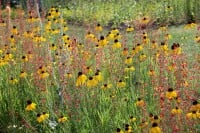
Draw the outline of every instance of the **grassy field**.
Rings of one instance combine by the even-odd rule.
[[[81,26],[75,25],[69,25],[63,20],[61,11],[51,7],[48,15],[41,20],[37,16],[37,12],[32,12],[27,15],[21,10],[16,12],[19,18],[10,21],[8,16],[1,20],[0,26],[0,80],[0,132],[39,132],[91,133],[108,133],[112,132],[123,133],[130,133],[134,132],[139,133],[172,133],[179,133],[189,132],[196,133],[200,132],[200,105],[199,101],[200,93],[200,40],[199,25],[195,23],[190,23],[186,25],[166,27],[148,28],[148,22],[144,20],[132,25],[120,27],[104,27],[96,23],[85,24]]]

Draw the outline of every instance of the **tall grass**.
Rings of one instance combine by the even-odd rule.
[[[200,38],[198,25],[190,22],[186,27],[182,26],[174,28],[162,27],[158,29],[144,29],[141,27],[149,24],[142,21],[137,23],[137,25],[129,25],[136,29],[127,33],[125,29],[112,29],[96,27],[98,21],[84,27],[77,27],[77,25],[67,25],[63,18],[64,12],[61,8],[51,8],[48,15],[42,18],[42,27],[38,16],[38,12],[34,11],[28,14],[23,13],[23,10],[16,10],[17,18],[10,19],[6,11],[0,23],[1,42],[0,57],[0,111],[0,131],[5,132],[65,132],[74,133],[78,132],[85,133],[90,132],[105,133],[116,132],[119,128],[123,131],[127,130],[124,125],[129,125],[129,132],[138,132],[136,133],[149,132],[152,128],[152,124],[156,122],[159,128],[164,132],[199,132],[199,94],[200,90],[199,55],[200,48],[199,47]],[[169,88],[173,88],[173,95],[168,97]],[[171,113],[177,107],[181,110],[180,113]],[[87,76],[85,83],[77,82],[85,80],[79,76]],[[149,115],[158,116],[158,120],[156,120]],[[10,26],[6,22],[10,20]],[[107,36],[110,31],[111,36]],[[175,48],[171,48],[173,44]]]

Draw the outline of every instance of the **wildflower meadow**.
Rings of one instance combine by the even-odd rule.
[[[172,17],[173,22],[168,21],[172,14],[165,14],[163,21],[156,22],[155,18],[147,14],[142,14],[134,19],[127,20],[130,16],[119,20],[125,20],[124,24],[107,21],[106,20],[107,15],[100,17],[101,13],[95,17],[94,21],[88,20],[82,22],[74,20],[77,16],[67,16],[68,10],[65,5],[59,6],[52,5],[40,12],[36,2],[35,7],[24,9],[20,7],[15,8],[11,8],[9,4],[0,10],[0,125],[0,133],[113,133],[200,133],[200,24],[194,18],[185,23],[186,19],[178,25],[172,25],[177,20]],[[176,9],[169,5],[167,8],[170,12]],[[97,18],[102,18],[100,22]]]

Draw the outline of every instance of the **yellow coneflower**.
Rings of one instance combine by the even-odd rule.
[[[11,31],[11,33],[17,35],[18,33],[17,27],[15,26],[14,25]]]
[[[108,43],[107,39],[106,38],[105,39],[103,35],[102,37],[101,35],[100,40],[98,40],[99,47],[100,45],[102,47],[107,45]]]
[[[178,115],[182,113],[182,110],[179,108],[177,107],[173,109],[172,108],[171,113],[174,115]]]
[[[16,42],[15,41],[14,35],[11,35],[9,39],[9,40],[12,44]]]
[[[200,111],[200,102],[199,104],[197,100],[196,100],[192,102],[192,106],[190,107],[190,111]]]
[[[54,51],[58,48],[57,47],[54,43],[50,45],[52,46],[49,48],[53,51]]]
[[[95,87],[98,83],[98,82],[95,78],[91,77],[89,77],[87,82],[86,85],[88,87]]]
[[[121,80],[120,79],[117,83],[117,87],[122,88],[126,86],[126,82],[125,82]]]
[[[68,120],[68,118],[64,116],[61,116],[58,120],[59,123],[62,123]]]
[[[116,49],[121,48],[122,45],[121,44],[116,38],[114,41],[114,44],[112,46],[113,49]]]
[[[165,40],[168,40],[172,38],[172,35],[171,35],[167,33],[166,35],[165,33]]]
[[[187,113],[186,116],[188,119],[195,119],[200,118],[200,112],[198,111],[194,111]]]
[[[125,124],[125,133],[132,133],[132,128],[129,124]]]
[[[116,133],[125,133],[119,128],[117,128],[116,131]]]
[[[73,77],[71,73],[69,72],[68,71],[65,75],[65,77],[69,79]]]
[[[138,119],[132,116],[130,116],[129,120],[130,122],[134,122]]]
[[[135,106],[143,107],[145,104],[144,100],[143,100],[140,98],[138,98],[135,104],[137,105]]]
[[[9,80],[9,83],[14,84],[18,83],[18,80],[15,78],[11,77]]]
[[[36,103],[34,103],[30,100],[28,100],[27,103],[27,105],[25,109],[27,111],[31,111],[36,109]]]
[[[0,27],[5,27],[6,25],[5,21],[3,19],[0,23]]]
[[[143,50],[143,46],[142,45],[138,43],[135,48],[136,53],[137,53]]]
[[[111,33],[116,35],[117,33],[118,35],[119,31],[117,28],[113,28],[111,31]]]
[[[154,115],[152,119],[152,123],[158,123],[156,124],[160,123],[160,117],[159,119],[158,115]]]
[[[122,52],[123,57],[124,56],[127,56],[129,52],[128,48],[124,48]]]
[[[168,50],[168,47],[166,43],[165,42],[161,42],[160,49],[165,52],[169,51]]]
[[[113,40],[115,36],[115,34],[110,32],[109,31],[106,37],[108,40]]]
[[[158,47],[158,43],[157,42],[153,40],[151,46],[152,49],[156,49]]]
[[[131,51],[131,55],[133,56],[137,54],[137,52],[134,46]]]
[[[140,23],[145,25],[149,23],[150,19],[150,18],[146,16],[144,17],[140,20],[142,22]]]
[[[155,76],[155,71],[152,69],[150,69],[148,73],[149,76]]]
[[[102,26],[98,23],[95,28],[95,31],[101,32],[103,30]]]
[[[173,90],[173,88],[169,88],[167,92],[166,93],[166,97],[169,99],[173,99],[177,97],[177,95],[176,91]]]
[[[22,61],[24,62],[28,62],[28,57],[25,55],[22,56]]]
[[[198,25],[196,23],[192,22],[187,22],[189,23],[185,25],[184,28],[185,29],[191,29],[196,27]]]
[[[130,58],[129,55],[125,60],[125,64],[129,65],[132,64],[133,60],[131,56]]]
[[[200,36],[195,36],[194,40],[196,43],[200,43]]]
[[[129,32],[127,33],[134,31],[134,28],[130,26],[128,26],[126,30],[126,32]]]
[[[153,123],[151,129],[150,128],[150,133],[162,133],[161,128],[160,130],[160,126],[159,128],[157,123]]]
[[[112,88],[112,84],[105,84],[101,86],[101,89],[105,90],[108,89]]]
[[[139,57],[139,61],[141,62],[146,60],[147,56],[143,53],[141,53]]]
[[[39,78],[42,79],[44,79],[48,77],[49,75],[50,74],[46,71],[42,70],[39,74]]]
[[[100,70],[97,70],[94,76],[95,79],[99,82],[103,80],[103,75]]]
[[[37,121],[40,123],[44,121],[49,118],[49,114],[44,112],[43,114],[37,114]]]
[[[135,67],[133,66],[127,66],[124,71],[127,72],[131,72],[135,71]]]
[[[121,34],[117,33],[116,35],[115,33],[114,39],[118,39],[118,40],[122,38]]]
[[[27,77],[27,73],[25,71],[21,71],[20,74],[20,78],[23,78]]]
[[[78,75],[76,82],[76,86],[79,86],[84,85],[87,79],[87,76],[81,72],[79,72]]]

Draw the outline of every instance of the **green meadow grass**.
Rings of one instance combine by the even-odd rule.
[[[112,49],[113,39],[104,47],[96,48],[97,42],[88,41],[85,37],[89,30],[99,39],[101,35],[105,36],[112,29],[106,28],[101,32],[94,31],[95,24],[87,25],[82,27],[75,25],[67,25],[69,31],[63,31],[65,24],[59,23],[55,23],[52,18],[52,28],[59,29],[59,32],[54,34],[52,30],[46,30],[44,29],[34,32],[34,36],[29,38],[22,34],[27,30],[32,31],[39,26],[39,21],[28,23],[23,20],[17,22],[13,22],[12,25],[16,25],[19,35],[14,33],[15,44],[10,41],[13,29],[12,26],[7,34],[2,34],[1,46],[0,87],[0,131],[5,132],[38,132],[95,133],[105,133],[116,132],[117,127],[124,131],[125,124],[129,124],[132,128],[132,132],[141,133],[150,131],[152,123],[148,115],[151,113],[160,117],[160,121],[159,126],[163,132],[169,133],[176,130],[180,132],[199,132],[199,118],[193,119],[186,118],[186,114],[189,113],[189,108],[194,100],[198,100],[200,91],[199,82],[199,61],[200,44],[194,41],[195,36],[200,36],[196,26],[194,29],[184,29],[183,25],[176,27],[168,27],[168,31],[160,31],[156,29],[136,30],[130,33],[125,32],[126,27],[120,30],[122,37],[119,41],[124,46],[115,50]],[[103,81],[99,81],[98,85],[90,88],[85,85],[77,87],[76,84],[78,73],[81,71],[89,77],[95,75],[98,68],[102,73]],[[131,56],[131,49],[138,43],[142,44],[143,32],[147,32],[149,41],[147,44],[142,45],[144,49],[140,51],[135,55]],[[165,95],[169,87],[174,88],[182,102],[178,103],[175,99],[169,100]],[[166,41],[169,51],[169,55],[165,55],[163,51],[156,52],[161,49],[160,45],[166,34],[170,34],[172,38]],[[175,56],[170,55],[172,43],[179,43],[182,50],[182,54]],[[135,71],[126,73],[123,70],[128,66],[124,62],[129,55],[134,59],[129,65],[135,67]],[[178,105],[183,111],[179,116],[173,116],[170,111]],[[26,111],[27,103],[27,99],[36,104],[36,108],[30,111]],[[49,117],[43,120],[41,123],[37,121],[37,114],[49,113]],[[170,71],[167,69],[170,63],[175,63],[178,71]],[[151,43],[154,39],[158,44],[158,49],[151,49]],[[129,49],[129,54],[125,56],[121,54],[125,46]],[[144,101],[145,105],[140,106],[136,105],[138,98],[140,98]],[[126,85],[124,88],[117,85],[119,80],[125,81]],[[157,76],[150,77],[148,73],[150,69],[154,70]],[[112,87],[104,90],[100,87],[105,84],[112,84]],[[33,57],[26,61],[22,58],[24,55],[29,56],[30,51]],[[24,78],[20,78],[20,73],[23,69],[28,75]],[[39,35],[46,38],[46,41],[35,41]],[[67,120],[62,123],[57,120],[62,116],[66,116]],[[143,61],[138,61],[143,52],[147,58]],[[67,40],[62,39],[63,35],[62,32],[71,37]],[[86,67],[90,66],[93,71],[87,74]],[[186,81],[190,84],[186,86],[181,84],[182,79]],[[48,77],[40,78],[43,73],[48,73]],[[129,120],[132,115],[136,119],[133,123]],[[1,27],[1,33],[7,31],[6,27]],[[72,78],[68,78],[64,75],[68,73],[72,74]],[[82,49],[78,47],[79,42],[85,46]],[[53,51],[52,44],[56,45],[57,49]],[[161,54],[157,60],[155,54]],[[184,71],[187,75],[186,77],[182,76]],[[45,20],[43,27],[47,25]],[[14,57],[9,57],[10,53]],[[143,129],[141,125],[145,126]],[[3,65],[2,63],[8,63]],[[186,66],[183,66],[185,62]]]

